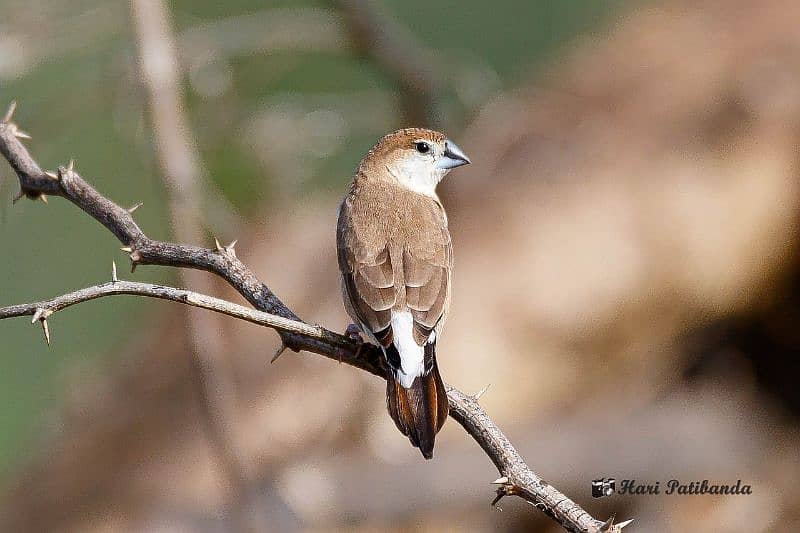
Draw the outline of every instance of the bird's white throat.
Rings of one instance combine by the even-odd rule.
[[[436,192],[436,187],[446,174],[448,170],[438,168],[429,160],[423,160],[415,158],[411,158],[402,161],[386,165],[386,169],[395,179],[400,185],[412,191],[434,198],[438,199]]]

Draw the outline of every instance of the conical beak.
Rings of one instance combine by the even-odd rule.
[[[471,163],[471,161],[461,149],[456,144],[449,140],[445,141],[445,150],[443,155],[437,163],[437,167],[441,169],[450,169]]]

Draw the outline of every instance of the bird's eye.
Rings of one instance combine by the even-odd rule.
[[[430,146],[427,142],[421,141],[415,143],[415,147],[416,151],[422,154],[428,153],[430,150]]]

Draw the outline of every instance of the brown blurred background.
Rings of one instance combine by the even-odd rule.
[[[238,239],[237,252],[299,316],[341,332],[348,323],[340,301],[334,246],[335,209],[359,157],[382,133],[413,123],[441,127],[475,162],[447,178],[440,191],[450,217],[456,256],[453,305],[440,349],[444,380],[470,393],[492,384],[480,401],[536,472],[598,517],[636,518],[630,531],[799,531],[800,269],[798,262],[800,99],[800,4],[791,1],[551,2],[368,3],[134,2],[6,0],[0,28],[0,101],[19,100],[18,122],[35,137],[28,146],[49,169],[74,156],[81,173],[121,205],[145,202],[136,214],[146,232],[156,238]],[[50,350],[24,321],[0,321],[0,461],[4,489],[0,514],[2,531],[160,532],[285,531],[559,531],[542,513],[512,498],[490,508],[495,470],[473,441],[451,420],[442,431],[434,461],[424,462],[395,429],[385,411],[382,382],[314,355],[287,353],[269,366],[279,340],[273,332],[229,319],[205,318],[208,328],[186,328],[186,309],[164,303],[109,299],[72,308],[50,319],[55,344]],[[65,202],[9,204],[17,185],[6,164],[0,165],[0,306],[43,298],[108,279],[111,260],[124,261],[111,235]],[[628,496],[592,499],[590,481],[604,476],[663,484],[670,479],[749,483],[753,494],[733,496]],[[240,302],[239,297],[206,274],[193,277],[148,266],[124,277],[191,285]],[[188,155],[170,172],[169,154],[185,149]],[[146,72],[149,38],[156,74]],[[157,112],[160,96],[177,115]]]

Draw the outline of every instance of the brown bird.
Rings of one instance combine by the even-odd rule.
[[[448,402],[445,389],[437,366],[435,349],[449,308],[453,259],[446,214],[435,191],[437,184],[453,168],[470,163],[469,158],[441,133],[424,129],[411,128],[397,131],[384,136],[362,159],[347,195],[340,206],[337,231],[338,260],[342,276],[343,299],[348,313],[372,342],[381,348],[393,376],[387,380],[387,408],[398,428],[427,459],[432,459],[435,437],[448,415]]]

